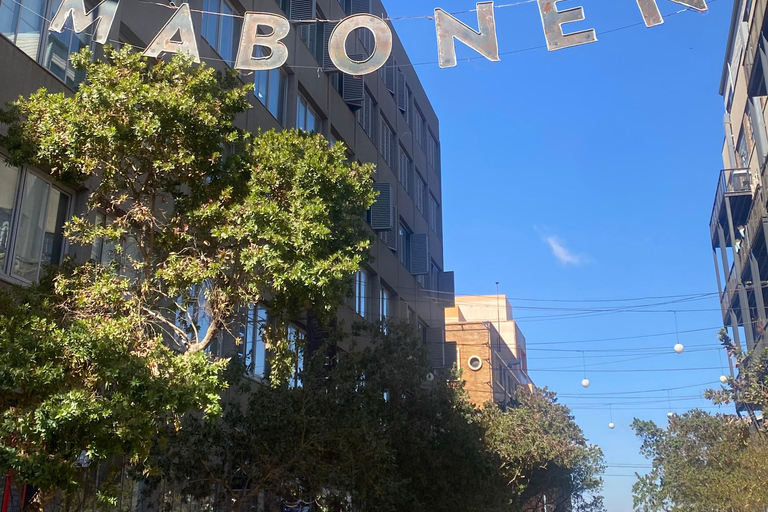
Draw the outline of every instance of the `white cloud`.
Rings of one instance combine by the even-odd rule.
[[[544,236],[543,239],[549,246],[556,259],[563,265],[571,265],[578,266],[589,262],[589,259],[583,255],[577,254],[568,249],[563,241],[559,237],[552,235]]]

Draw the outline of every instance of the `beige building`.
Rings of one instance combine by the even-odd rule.
[[[363,77],[341,74],[330,63],[326,43],[334,24],[330,22],[293,22],[289,35],[283,40],[290,54],[283,68],[239,75],[243,83],[254,82],[253,108],[239,119],[241,128],[250,131],[296,128],[320,133],[333,143],[342,141],[347,145],[350,159],[376,164],[375,186],[381,195],[365,221],[375,239],[370,262],[355,276],[353,296],[338,314],[347,324],[359,319],[408,318],[430,346],[435,367],[443,367],[444,307],[453,305],[453,273],[444,271],[443,250],[441,169],[438,119],[401,43],[393,28],[393,52],[385,68]],[[60,263],[65,255],[72,254],[79,261],[104,258],[102,248],[71,246],[63,236],[63,224],[75,214],[83,213],[89,190],[74,190],[52,180],[38,169],[13,167],[6,162],[4,148],[0,147],[0,283],[30,284],[37,280],[42,265]],[[84,47],[91,47],[98,59],[102,46],[91,41],[90,28],[79,34],[73,32],[70,19],[61,34],[47,30],[61,0],[0,0],[0,105],[45,86],[50,92],[72,93],[84,77],[73,69],[67,55]],[[279,13],[292,20],[340,20],[351,14],[367,12],[388,16],[381,0],[189,0],[201,60],[222,71],[231,66],[236,55],[243,15],[246,11]],[[122,0],[107,40],[115,46],[129,45],[140,51],[147,46],[174,12],[173,3]],[[242,354],[252,376],[258,380],[268,372],[268,358],[257,326],[269,320],[269,311],[258,305],[244,317]],[[368,56],[373,49],[372,34],[361,29],[348,39],[348,54]],[[307,319],[298,319],[292,328],[298,336],[306,336],[311,348],[324,337]],[[92,220],[97,221],[99,213],[91,212]],[[218,349],[226,351],[226,342]]]
[[[525,338],[514,319],[511,305],[504,294],[491,296],[463,296],[456,299],[456,305],[445,310],[447,350],[455,350],[455,359],[460,370],[472,403],[476,405],[481,405],[489,401],[501,404],[508,403],[520,386],[534,386],[528,374]]]
[[[766,106],[768,102],[768,29],[766,25],[767,1],[735,0],[733,7],[730,31],[728,38],[720,88],[725,108],[724,126],[725,136],[722,149],[723,169],[720,173],[710,224],[710,233],[724,324],[736,342],[747,350],[766,347],[766,336],[768,289],[768,216],[766,209],[768,138],[766,134]]]

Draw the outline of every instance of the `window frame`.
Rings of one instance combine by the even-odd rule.
[[[303,94],[298,93],[297,99],[296,128],[309,133],[313,133],[322,134],[322,119],[316,110],[310,102]],[[300,123],[302,108],[304,109],[304,124],[305,126],[308,118],[307,113],[311,113],[315,120],[315,126],[313,130],[308,130]]]
[[[201,38],[206,41],[222,60],[226,64],[231,68],[234,67],[234,63],[237,56],[238,44],[242,27],[242,20],[238,18],[239,14],[233,5],[227,0],[204,0],[204,6],[206,1],[218,2],[218,9],[207,9],[203,7],[204,11],[214,12],[218,14],[207,14],[203,13],[200,31]],[[231,59],[227,59],[222,53],[223,43],[223,38],[222,24],[229,19],[232,20],[232,38],[230,52]],[[215,20],[216,43],[214,43],[207,38],[206,29],[212,18]],[[225,15],[222,8],[225,4],[230,11],[229,15]]]
[[[6,161],[4,155],[0,153],[0,162],[11,169],[15,169],[17,173],[17,180],[13,192],[10,216],[7,222],[6,246],[4,260],[0,266],[0,280],[16,284],[30,285],[39,281],[41,271],[45,265],[60,265],[69,248],[69,242],[63,235],[63,224],[54,227],[54,235],[58,229],[62,240],[55,263],[44,261],[45,238],[46,232],[45,228],[49,215],[51,196],[51,191],[55,190],[62,196],[66,197],[68,202],[64,216],[66,222],[70,220],[74,212],[75,195],[72,191],[60,186],[43,173],[28,166],[15,166]],[[24,276],[14,273],[13,267],[18,251],[18,240],[28,174],[48,185],[45,200],[45,210],[42,215],[43,228],[40,234],[37,258],[37,268],[34,279],[31,280]]]
[[[276,69],[254,71],[254,95],[257,99],[281,126],[285,126],[286,122],[288,83],[288,74],[281,68],[274,68]],[[279,73],[278,86],[277,112],[272,111],[270,105],[272,97],[272,73]],[[266,76],[266,96],[263,102],[260,96],[257,81],[261,76]]]
[[[394,130],[383,114],[380,113],[379,118],[380,119],[379,126],[379,146],[380,153],[384,160],[391,169],[394,167],[394,158],[395,134]]]

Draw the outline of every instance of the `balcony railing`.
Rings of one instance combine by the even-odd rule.
[[[716,193],[712,216],[710,224],[711,233],[711,237],[714,238],[720,213],[726,196],[730,194],[747,194],[751,193],[751,181],[749,169],[727,169],[721,171]]]

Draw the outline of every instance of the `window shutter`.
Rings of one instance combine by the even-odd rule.
[[[393,225],[392,229],[385,232],[385,243],[389,249],[396,252],[398,248],[398,231],[396,223],[398,217],[397,210],[394,206],[392,210]]]
[[[392,95],[396,93],[396,75],[397,71],[396,67],[396,63],[391,54],[385,66],[384,73],[384,77],[385,85]]]
[[[345,74],[344,73],[342,80],[343,80],[342,89],[342,96],[345,103],[351,108],[359,109],[363,107],[363,103],[365,98],[364,77],[357,77]]]
[[[316,0],[290,0],[290,12],[289,16],[291,20],[310,20],[315,19]]]
[[[445,365],[445,352],[444,354],[445,345],[443,337],[443,328],[426,328],[426,337],[430,366],[434,368],[443,368]]]
[[[397,70],[397,98],[398,108],[403,112],[407,112],[407,96],[405,74]]]
[[[309,24],[300,26],[301,34],[301,38],[308,43],[307,45],[311,54],[314,56],[318,55],[317,40],[317,31],[321,28],[319,23],[313,23]]]
[[[371,13],[371,0],[351,0],[351,14]]]
[[[328,72],[336,70],[335,66],[330,58],[329,49],[329,43],[330,37],[337,23],[323,23],[322,25],[324,33],[323,34],[323,59],[322,66],[324,71]]]
[[[371,207],[371,228],[378,231],[392,230],[394,228],[393,213],[393,188],[391,184],[387,183],[373,183],[373,189],[379,193],[374,203]]]
[[[413,275],[427,275],[429,272],[429,259],[428,238],[428,234],[411,234],[411,266],[410,270]]]
[[[409,312],[409,307],[407,302],[403,300],[399,300],[399,318],[402,320],[408,320],[409,315],[408,310]]]

